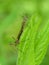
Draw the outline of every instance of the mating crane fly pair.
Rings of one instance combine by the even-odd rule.
[[[28,15],[26,13],[23,17],[23,19],[21,29],[19,33],[15,42],[13,43],[15,43],[14,45],[15,47],[18,43],[19,44],[20,37],[22,33],[25,26],[26,22],[28,19]],[[14,36],[13,39],[15,39]],[[12,45],[12,44],[11,43],[11,45]]]

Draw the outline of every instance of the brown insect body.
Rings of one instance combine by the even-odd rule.
[[[19,40],[22,33],[26,24],[26,22],[28,19],[28,17],[27,16],[23,16],[23,20],[21,29],[19,33],[16,41],[15,40],[16,46],[18,42],[19,44]]]
[[[16,46],[20,43],[19,39],[20,41],[20,36],[21,36],[24,29],[27,21],[28,19],[28,17],[27,16],[23,16],[23,19],[21,29],[19,33],[15,42],[14,43],[14,44],[11,43],[12,46]],[[21,53],[23,51],[17,48]],[[15,40],[15,38],[13,36],[12,38]]]
[[[16,41],[14,42],[15,44],[13,44],[15,47],[17,44],[19,44],[19,39],[20,39],[20,37],[24,29],[26,24],[26,22],[28,20],[28,16],[27,15],[23,16],[22,26],[21,26],[21,29],[17,37]],[[14,37],[12,37],[15,40],[15,38]],[[12,44],[11,45],[12,45]]]

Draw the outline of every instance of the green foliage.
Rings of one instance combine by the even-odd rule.
[[[40,16],[37,15],[36,17],[36,15],[32,17],[31,18],[29,21],[27,26],[26,27],[26,28],[23,33],[20,39],[20,43],[19,48],[22,52],[23,53],[19,52],[18,55],[17,65],[39,65],[42,61],[45,55],[47,48],[48,43],[49,41],[48,42],[49,36],[49,29],[48,31],[49,27],[49,21],[43,23],[43,21],[42,21]]]
[[[49,41],[49,0],[44,0],[46,1],[42,0],[41,1],[37,0],[0,0],[0,64],[3,65],[40,65],[44,58],[47,50],[47,48]],[[20,38],[19,43],[17,46],[13,46],[15,41],[15,40],[16,38],[17,40],[17,37],[21,29],[23,19],[22,15],[26,14],[25,13],[29,14],[31,16],[28,20],[24,29]],[[13,45],[11,46],[10,44],[12,43]],[[14,38],[15,38],[14,40],[13,38]]]

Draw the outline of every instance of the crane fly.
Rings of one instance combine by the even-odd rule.
[[[28,21],[28,16],[26,15],[22,17],[24,18],[23,19],[21,29],[19,33],[15,42],[15,47],[19,42],[20,36],[22,35],[24,28],[26,24],[27,19]]]
[[[15,40],[14,44],[11,43],[10,45],[16,46],[21,42],[19,41],[24,29],[27,21],[28,20],[28,16],[26,15],[22,17],[24,18],[23,19],[21,28],[19,33],[17,37],[17,38],[16,40],[13,36],[12,38]],[[22,52],[23,51],[17,48],[18,50]]]
[[[15,46],[20,43],[19,42],[19,41],[22,34],[25,26],[28,19],[27,13],[24,17],[23,15],[23,19],[21,28],[19,33],[15,42],[14,43],[16,44],[10,44]],[[12,38],[15,40],[15,38],[13,36]]]

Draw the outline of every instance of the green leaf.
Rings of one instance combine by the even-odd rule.
[[[18,51],[18,56],[17,60],[16,65],[39,65],[42,61],[46,53],[48,44],[49,40],[48,42],[49,34],[49,21],[46,22],[46,21],[43,22],[42,18],[40,18],[42,17],[36,14],[35,15],[34,14],[28,22],[28,24],[24,30],[24,31],[20,39],[20,46],[19,44],[18,49],[22,50],[20,51]]]

